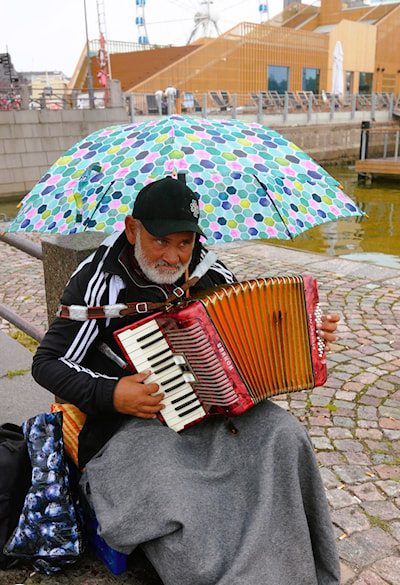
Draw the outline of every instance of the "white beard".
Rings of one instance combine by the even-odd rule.
[[[150,281],[160,285],[167,284],[172,285],[183,275],[190,262],[190,260],[184,265],[179,262],[174,266],[174,270],[165,271],[159,268],[166,266],[170,266],[169,264],[163,261],[150,263],[144,253],[141,244],[140,229],[138,229],[134,250],[135,257],[143,273],[146,277]]]

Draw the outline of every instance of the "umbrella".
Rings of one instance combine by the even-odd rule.
[[[17,216],[6,231],[37,231],[66,234],[87,230],[111,232],[124,229],[124,217],[132,208],[134,196],[145,184],[168,175],[183,179],[192,190],[198,193],[201,212],[200,223],[209,244],[237,239],[268,238],[289,239],[318,224],[344,217],[363,215],[351,199],[344,194],[338,182],[299,148],[278,133],[261,125],[234,120],[204,120],[183,116],[174,115],[136,124],[114,126],[94,132],[67,151],[49,170],[23,200]]]
[[[333,72],[332,79],[332,92],[334,95],[343,96],[343,51],[342,46],[340,41],[338,40],[335,45],[334,54]]]

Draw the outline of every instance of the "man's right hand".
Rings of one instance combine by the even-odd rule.
[[[163,393],[154,396],[153,394],[157,392],[159,388],[158,384],[153,383],[145,384],[144,382],[150,374],[150,370],[121,378],[114,390],[114,407],[116,411],[125,414],[132,415],[144,418],[155,418],[156,414],[165,407],[160,403],[164,397]]]

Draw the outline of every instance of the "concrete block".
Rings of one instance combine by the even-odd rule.
[[[77,122],[79,123],[84,121],[84,114],[83,110],[75,109],[72,109],[68,110],[62,110],[61,113],[61,117],[63,122],[68,123]]]
[[[106,112],[107,125],[122,124],[128,124],[130,121],[129,116],[125,108],[121,107],[119,108],[107,109]]]
[[[46,152],[45,152],[39,151],[41,152],[34,152],[26,153],[23,157],[23,162],[24,166],[38,167],[38,166],[46,164],[47,160]]]
[[[33,137],[34,133],[34,129],[35,125],[33,124],[24,124],[22,125],[14,125],[13,128],[13,137],[16,138],[29,138]]]
[[[4,139],[8,139],[13,137],[13,126],[12,126],[8,124],[1,124],[1,121],[0,124],[0,140],[3,141]],[[1,119],[1,114],[4,113],[0,111],[0,117]]]
[[[26,151],[25,143],[25,139],[9,139],[8,141],[7,139],[6,149],[8,154],[12,154],[24,152]]]
[[[39,121],[39,113],[38,111],[30,110],[16,110],[15,113],[15,123],[18,124],[37,124]]]
[[[60,122],[55,122],[53,123],[48,125],[49,132],[49,136],[62,136],[63,134],[64,125]]]
[[[48,151],[45,153],[48,164],[48,167],[52,166],[60,157],[61,155],[62,157],[63,152],[59,150],[55,150],[53,151]]]
[[[20,169],[20,175],[27,184],[28,181],[29,185],[32,181],[35,185],[36,184],[40,177],[39,171],[38,167],[34,166],[36,167],[24,167]]]
[[[39,123],[44,124],[59,124],[63,121],[62,120],[61,110],[43,110],[39,111]]]
[[[17,183],[4,183],[0,181],[0,195],[10,196],[21,197],[27,192],[26,190],[25,183],[21,181]]]
[[[91,123],[96,122],[103,123],[104,125],[106,118],[106,109],[96,109],[92,110],[84,110],[84,119],[86,123]]]
[[[4,154],[0,159],[0,169],[10,169],[17,168],[22,166],[22,158],[20,154],[15,153],[13,154]]]
[[[48,322],[51,323],[54,319],[63,290],[72,273],[80,263],[88,256],[95,251],[107,235],[103,233],[86,232],[76,234],[61,236],[44,236],[42,240],[43,266],[48,316]]]
[[[75,137],[69,136],[68,137],[64,136],[60,136],[58,139],[58,144],[59,150],[63,153],[64,153],[68,150],[82,138],[80,137],[75,140]]]
[[[0,114],[0,125],[5,124],[13,124],[14,122],[14,116],[13,111],[2,111],[1,109]]]
[[[33,126],[33,130],[32,137],[42,138],[46,138],[50,136],[50,126],[46,124],[37,124]]]

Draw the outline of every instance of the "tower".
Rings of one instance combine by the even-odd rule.
[[[107,43],[107,37],[105,15],[104,0],[97,0],[97,8],[100,43],[98,54],[99,69],[98,76],[98,80],[101,85],[106,86],[108,79],[111,79],[111,71],[110,58]]]
[[[149,43],[146,24],[145,17],[145,4],[146,0],[136,0],[136,24],[138,28],[138,43],[146,45]]]
[[[202,0],[200,3],[200,9],[194,14],[194,26],[188,40],[188,45],[197,35],[197,38],[202,37],[212,37],[215,33],[218,37],[220,33],[218,26],[218,16],[214,13],[211,12],[211,4],[213,4],[213,0]]]
[[[266,1],[261,1],[259,5],[260,21],[261,23],[266,22],[269,18],[269,10],[268,1],[264,0]]]

